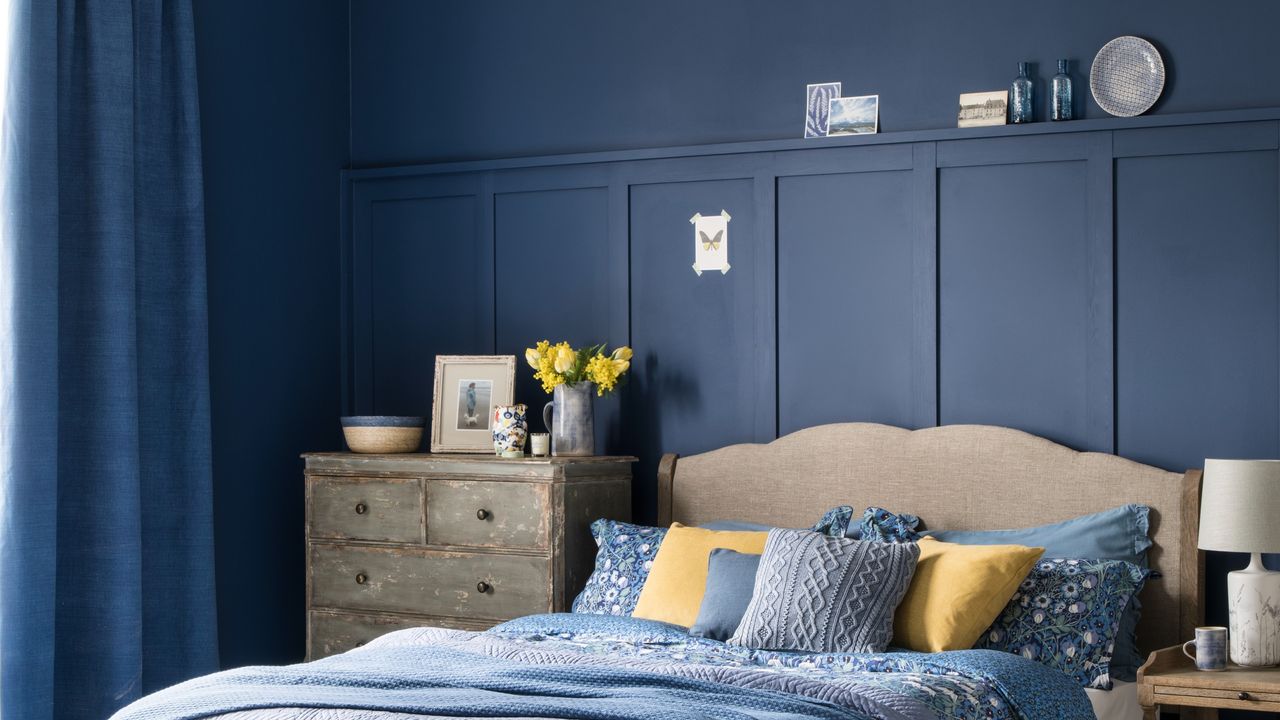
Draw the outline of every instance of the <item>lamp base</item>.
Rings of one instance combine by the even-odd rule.
[[[1260,553],[1253,553],[1250,565],[1244,570],[1229,572],[1228,579],[1230,658],[1237,665],[1247,667],[1268,667],[1280,664],[1280,572],[1268,570],[1263,566]]]

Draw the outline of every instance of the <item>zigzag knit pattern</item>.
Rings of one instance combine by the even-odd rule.
[[[755,581],[752,598],[740,625],[728,643],[755,648],[820,652],[883,652],[891,639],[894,611],[909,587],[920,552],[916,543],[887,544],[829,537],[802,530],[773,529],[769,534]]]

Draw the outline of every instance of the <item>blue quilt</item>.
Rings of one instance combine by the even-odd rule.
[[[311,663],[288,666],[240,668],[189,681],[139,700],[116,714],[112,720],[190,720],[236,713],[237,720],[326,717],[341,720],[417,717],[526,717],[607,720],[638,718],[777,720],[796,718],[860,720],[934,720],[938,718],[989,718],[1015,720],[1093,720],[1092,708],[1083,690],[1062,673],[1011,654],[980,650],[943,653],[817,654],[757,651],[687,635],[682,628],[634,618],[561,614],[524,617],[482,633],[426,628],[391,633],[357,650]]]

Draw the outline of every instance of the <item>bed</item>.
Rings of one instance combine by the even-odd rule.
[[[690,636],[675,626],[627,617],[560,614],[517,619],[481,633],[420,627],[388,634],[362,648],[313,663],[277,668],[244,668],[200,678],[150,696],[119,712],[116,720],[184,720],[206,717],[236,720],[418,720],[425,717],[546,717],[596,719],[641,717],[826,718],[921,720],[936,717],[1124,720],[1141,716],[1132,684],[1119,683],[1110,691],[1085,691],[1060,672],[1012,654],[983,650],[935,653],[815,654],[755,650]],[[853,423],[810,427],[766,444],[736,445],[689,457],[663,456],[658,473],[658,524],[698,525],[727,518],[781,527],[803,527],[825,509],[837,505],[898,507],[921,515],[931,527],[980,530],[1053,522],[1131,502],[1150,506],[1150,564],[1160,577],[1144,586],[1137,642],[1144,651],[1177,644],[1201,621],[1203,561],[1195,542],[1199,516],[1200,471],[1179,475],[1109,455],[1079,452],[1016,430],[983,426],[949,426],[913,431],[873,424]]]

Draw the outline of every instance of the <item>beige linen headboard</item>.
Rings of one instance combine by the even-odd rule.
[[[846,503],[859,511],[870,505],[918,515],[929,528],[976,530],[1024,527],[1059,521],[1131,502],[1151,507],[1151,566],[1163,576],[1148,582],[1140,598],[1144,607],[1137,640],[1143,653],[1182,642],[1202,623],[1203,555],[1196,547],[1199,520],[1201,471],[1189,469],[1183,476],[1107,454],[1079,452],[1025,432],[992,426],[954,425],[913,431],[879,424],[851,423],[819,426],[801,430],[767,444],[735,445],[688,457],[664,455],[658,469],[658,522],[663,525],[673,522],[692,524],[731,519],[794,527],[808,526],[828,508]]]

